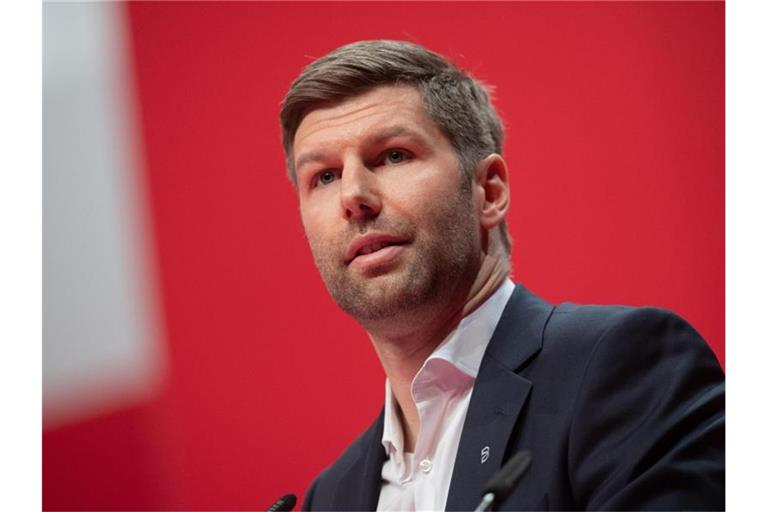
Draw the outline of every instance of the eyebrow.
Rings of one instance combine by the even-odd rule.
[[[396,125],[384,129],[376,133],[366,140],[366,142],[379,143],[384,142],[387,140],[400,136],[407,136],[415,139],[421,143],[425,142],[424,137],[420,132],[403,125]]]
[[[423,145],[426,144],[425,138],[420,132],[403,125],[395,125],[376,132],[364,140],[364,144],[380,144],[388,140],[396,137],[405,136],[415,139],[416,142]],[[328,154],[321,150],[317,150],[304,153],[297,159],[295,167],[297,170],[306,164],[318,161],[323,161],[328,158]]]
[[[326,153],[319,151],[311,151],[301,155],[301,156],[297,161],[295,167],[298,170],[303,166],[309,163],[317,161],[322,161],[326,159]]]

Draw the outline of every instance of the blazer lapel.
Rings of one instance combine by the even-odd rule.
[[[333,499],[333,510],[353,510],[357,511],[370,510],[376,510],[381,487],[381,470],[386,458],[386,454],[381,442],[383,430],[384,413],[383,409],[377,420],[364,434],[360,448],[359,456],[348,468],[343,478],[341,478]]]
[[[512,432],[532,386],[531,382],[515,373],[518,368],[537,354],[541,347],[544,327],[554,308],[531,293],[520,284],[516,284],[515,290],[504,311],[483,358],[472,394],[460,440],[445,510],[474,510],[480,500],[483,487],[505,462],[504,457]]]

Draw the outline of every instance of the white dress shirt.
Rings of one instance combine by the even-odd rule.
[[[444,510],[446,503],[459,442],[473,387],[483,355],[515,285],[509,278],[477,309],[463,319],[458,326],[435,350],[426,360],[411,384],[411,394],[419,412],[420,428],[413,454],[404,451],[404,438],[397,403],[387,379],[385,387],[385,405],[382,443],[389,458],[382,467],[382,486],[377,507],[378,511]]]

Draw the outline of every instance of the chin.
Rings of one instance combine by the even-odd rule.
[[[351,283],[331,293],[339,307],[353,317],[361,321],[374,321],[395,317],[421,309],[423,305],[433,301],[437,291],[435,285],[438,280],[417,272],[387,272],[374,277],[367,277],[362,281]]]

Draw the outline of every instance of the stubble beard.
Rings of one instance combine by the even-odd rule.
[[[471,214],[470,194],[462,186],[452,201],[444,203],[442,208],[433,211],[428,227],[420,229],[411,221],[393,221],[379,217],[351,230],[348,236],[333,240],[309,240],[316,265],[333,299],[341,309],[362,323],[386,320],[417,314],[432,306],[447,300],[464,287],[468,289],[479,265],[479,229]],[[355,274],[350,267],[341,263],[338,259],[354,234],[369,230],[408,236],[415,235],[412,242],[404,248],[407,252],[402,266],[390,272],[365,276]]]

